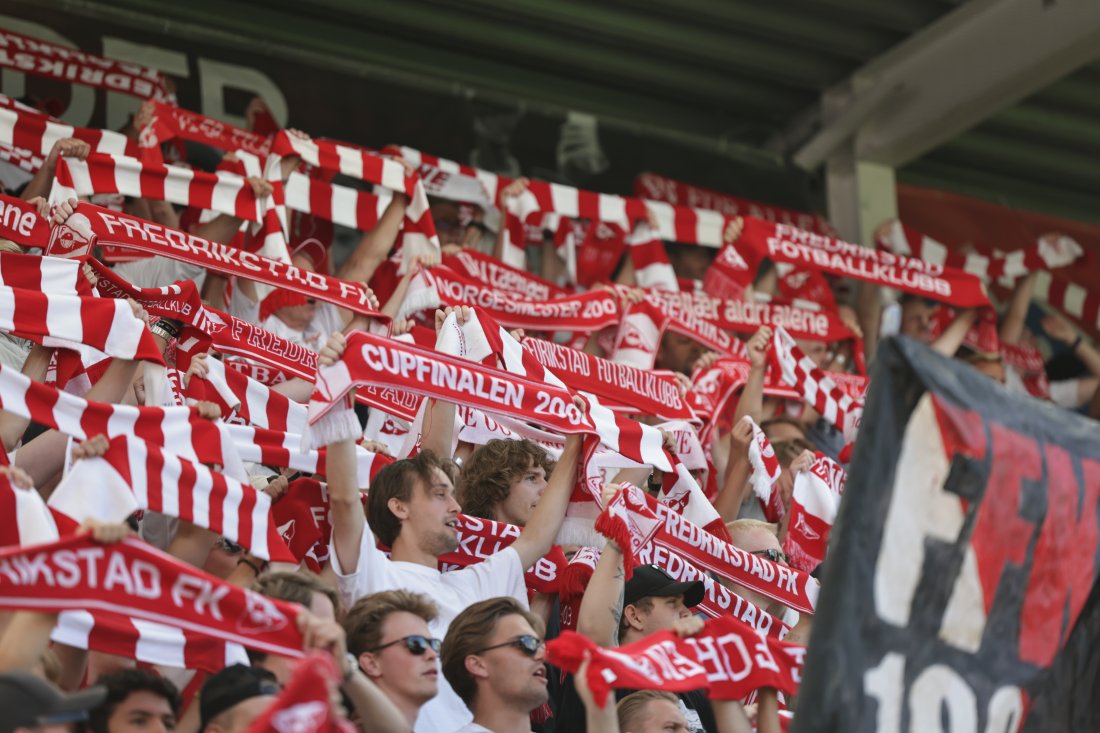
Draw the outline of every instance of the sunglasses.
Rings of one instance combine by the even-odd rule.
[[[532,635],[521,635],[511,640],[495,645],[484,648],[474,653],[479,654],[490,650],[507,647],[514,647],[518,649],[527,656],[532,658],[538,653],[539,649],[545,647],[545,642],[536,636]]]
[[[415,656],[423,656],[429,648],[438,655],[442,643],[440,639],[426,637],[422,635],[409,635],[368,650],[367,651],[371,653],[375,653],[389,647],[403,643],[408,652]]]
[[[787,556],[781,550],[777,550],[773,548],[770,548],[765,550],[751,551],[752,554],[766,558],[773,562],[781,562],[785,564],[787,561]]]

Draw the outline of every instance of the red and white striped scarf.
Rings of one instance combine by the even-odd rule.
[[[660,291],[679,292],[678,282],[663,243],[648,222],[639,222],[626,240],[629,254],[634,271],[635,282],[638,287]]]
[[[816,410],[823,418],[842,432],[847,443],[854,441],[863,410],[862,401],[854,399],[837,385],[835,381],[808,358],[781,326],[774,331],[773,347],[769,352],[769,357],[785,382],[798,390],[803,400]]]
[[[495,206],[498,200],[499,191],[510,183],[511,179],[480,169],[425,153],[407,146],[387,145],[382,152],[387,155],[402,158],[417,168],[430,195],[450,200],[474,203],[488,207]]]
[[[376,225],[393,198],[393,194],[385,190],[379,193],[370,193],[331,183],[318,177],[292,172],[285,183],[285,203],[287,208],[314,216],[344,226],[368,232]]]
[[[665,331],[669,330],[691,338],[708,349],[723,355],[739,357],[745,355],[744,344],[731,336],[724,328],[714,322],[699,316],[696,312],[683,310],[663,299],[665,294],[649,290],[643,302],[631,304],[622,316],[619,329],[615,337],[612,360],[643,369],[653,368]]]
[[[0,366],[0,405],[3,409],[81,440],[100,434],[111,438],[122,435],[131,435],[170,449],[182,457],[199,462],[224,466],[236,475],[244,474],[231,445],[223,436],[217,424],[198,417],[194,408],[137,407],[125,405],[114,405],[86,400],[32,380],[11,368]]]
[[[44,165],[45,159],[40,155],[36,154],[29,150],[4,143],[0,143],[0,160],[18,168],[28,174],[34,174]],[[27,175],[24,180],[29,180],[31,176]]]
[[[39,155],[47,155],[59,139],[76,138],[88,143],[95,153],[137,155],[138,147],[126,136],[113,131],[70,126],[42,113],[19,106],[8,97],[0,95],[0,142]]]
[[[720,427],[731,399],[748,379],[751,367],[747,360],[738,358],[722,358],[705,368],[696,371],[692,376],[692,384],[687,396],[688,403],[696,414],[704,423],[699,437],[703,445],[709,445],[710,437],[716,428]]]
[[[7,476],[0,475],[0,544],[26,546],[55,541],[60,537],[57,520],[42,498],[41,494],[33,487],[24,489],[14,486]]]
[[[1070,237],[1055,235],[1040,237],[1032,247],[1006,252],[980,244],[972,245],[974,252],[966,253],[951,250],[945,245],[895,219],[887,227],[881,228],[875,242],[879,248],[906,257],[913,257],[932,264],[955,268],[971,273],[989,284],[1005,278],[1010,282],[1033,271],[1051,271],[1069,266],[1085,255],[1082,247]]]
[[[799,473],[795,478],[790,510],[791,515],[783,547],[791,566],[812,573],[825,558],[829,534],[836,518],[846,479],[846,473],[842,467],[830,459],[820,454],[809,471]]]
[[[52,641],[73,647],[114,655],[144,663],[174,668],[215,672],[233,664],[249,664],[248,655],[240,644],[212,637],[200,632],[111,612],[99,611],[72,610],[59,613],[58,622],[51,635]]]
[[[46,545],[0,549],[0,609],[53,612],[72,611],[112,612],[189,631],[272,654],[291,657],[301,657],[303,641],[295,620],[302,607],[266,597],[213,577],[141,541],[130,538],[116,544],[100,545],[86,536],[75,536]]]
[[[782,471],[782,467],[772,445],[761,429],[749,415],[741,418],[751,423],[753,437],[748,446],[748,458],[753,471],[750,478],[754,493],[760,502],[767,520],[771,522],[780,522],[786,511],[776,486]]]
[[[78,460],[50,497],[49,505],[80,523],[89,517],[119,523],[138,510],[150,510],[192,522],[243,546],[258,557],[273,561],[296,562],[278,534],[270,517],[271,498],[266,494],[206,467],[171,454],[144,440],[120,435],[111,439],[107,452],[100,457]]]
[[[65,82],[98,88],[146,99],[164,100],[169,96],[159,72],[136,64],[109,59],[0,28],[0,66],[21,72]]]
[[[0,285],[0,330],[24,338],[32,340],[50,348],[80,349],[87,346],[114,358],[144,361],[164,365],[159,348],[145,324],[135,316],[129,304],[124,301],[63,294],[56,294]]]
[[[91,154],[85,159],[62,157],[58,162],[49,201],[54,203],[92,194],[115,193],[132,197],[163,201],[183,206],[212,210],[248,221],[259,222],[262,216],[260,204],[251,187],[243,177],[224,172],[208,173],[187,167],[147,162],[121,155]]]
[[[403,240],[404,259],[425,253],[439,253],[440,245],[431,216],[427,196],[422,182],[417,174],[406,176],[405,168],[398,162],[375,154],[358,147],[326,140],[306,140],[282,131],[275,137],[267,164],[269,171],[276,167],[282,156],[297,155],[308,164],[329,172],[344,174],[409,196]]]

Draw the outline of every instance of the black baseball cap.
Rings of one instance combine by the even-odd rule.
[[[625,585],[624,604],[631,605],[646,597],[668,597],[683,595],[685,607],[691,608],[699,604],[705,595],[705,584],[700,580],[679,582],[657,565],[650,564],[636,567],[631,578]]]
[[[240,703],[255,697],[279,694],[280,687],[274,675],[266,669],[239,664],[235,664],[221,670],[207,679],[202,686],[200,693],[200,730],[204,729],[212,719]]]
[[[106,687],[96,686],[71,694],[64,694],[46,680],[25,672],[0,673],[0,710],[4,711],[0,717],[0,733],[10,733],[17,728],[28,728],[87,720],[89,710],[102,704],[107,694]]]

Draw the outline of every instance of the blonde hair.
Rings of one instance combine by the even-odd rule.
[[[774,534],[778,539],[779,533],[779,525],[775,523],[771,523],[756,519],[750,518],[741,518],[726,523],[727,529],[731,535],[739,531],[749,531],[753,529],[762,529]]]
[[[627,695],[617,703],[616,709],[620,730],[626,733],[635,726],[640,726],[644,721],[649,703],[656,700],[664,700],[678,706],[678,699],[673,693],[657,690],[640,690]]]

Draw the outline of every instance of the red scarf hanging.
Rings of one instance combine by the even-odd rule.
[[[582,635],[568,631],[547,644],[547,660],[569,673],[576,673],[587,654],[590,658],[587,681],[597,704],[603,706],[612,689],[651,689],[678,692],[707,688],[710,698],[724,700],[740,700],[758,688],[773,688],[791,694],[797,693],[805,651],[804,647],[771,639],[729,616],[707,621],[702,631],[683,640],[670,631],[659,632],[632,644],[611,649],[600,647]]]
[[[835,381],[806,356],[791,337],[780,327],[775,330],[772,348],[769,352],[769,357],[785,382],[798,390],[804,400],[826,420],[844,434],[846,442],[854,442],[863,410],[862,399],[856,400],[838,386]]]
[[[545,301],[568,295],[568,291],[532,274],[472,249],[465,249],[455,254],[445,254],[442,262],[454,272],[474,281],[485,283],[488,287],[526,300]]]
[[[791,514],[783,549],[791,566],[812,573],[825,558],[829,533],[837,515],[846,477],[844,469],[829,458],[820,455],[809,471],[799,473],[795,478],[790,510]]]
[[[252,554],[266,560],[285,562],[297,562],[280,538],[270,517],[271,500],[268,495],[209,468],[178,457],[142,440],[121,435],[111,439],[109,448],[102,456],[77,461],[50,498],[50,506],[79,522],[88,517],[106,518],[112,521],[122,521],[136,510],[151,510],[192,522],[249,549]]]
[[[410,287],[403,309],[405,313],[448,305],[469,305],[482,308],[501,324],[509,328],[521,328],[537,332],[560,331],[589,333],[619,322],[619,307],[615,297],[606,291],[600,290],[542,301],[524,300],[462,276],[443,266],[419,271]]]
[[[97,544],[86,536],[75,536],[45,545],[0,550],[0,609],[54,612],[73,610],[109,611],[203,634],[272,654],[301,657],[302,639],[295,622],[301,607],[265,597],[222,581],[178,560],[138,539],[127,539],[112,545]]]
[[[819,587],[817,581],[804,574],[744,551],[715,537],[635,487],[626,484],[597,519],[596,528],[623,548],[624,565],[630,578],[630,569],[637,564],[638,550],[650,542],[673,551],[688,559],[700,568],[723,575],[736,582],[802,612],[813,613]]]
[[[163,79],[157,71],[134,64],[105,58],[6,30],[0,30],[0,66],[46,78],[122,93],[144,99],[152,98],[160,100],[168,98]]]
[[[334,688],[339,685],[341,676],[331,655],[316,651],[310,653],[295,666],[293,674],[274,702],[246,729],[245,733],[356,733],[359,729],[348,721],[333,715],[332,695]]]
[[[159,145],[177,138],[204,144],[225,152],[243,150],[253,155],[264,157],[270,151],[271,138],[257,134],[176,106],[155,101],[150,122],[140,133],[141,159],[161,162]]]
[[[980,280],[973,275],[956,269],[928,263],[912,258],[885,253],[822,235],[815,234],[787,225],[773,223],[745,216],[743,228],[737,241],[726,244],[724,248],[734,248],[748,265],[747,272],[754,275],[759,264],[764,258],[830,274],[870,282],[948,303],[960,307],[980,307],[989,305],[988,297]],[[720,255],[712,266],[734,279],[744,276],[745,271],[733,268],[726,261],[730,258]]]

